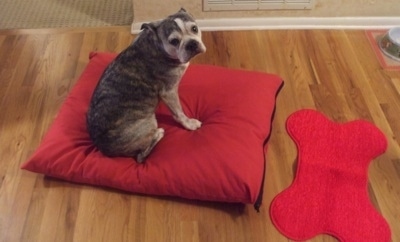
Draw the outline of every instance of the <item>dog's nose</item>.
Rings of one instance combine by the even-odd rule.
[[[199,52],[199,45],[197,41],[193,40],[191,40],[191,42],[190,40],[186,46],[186,50],[192,52]]]

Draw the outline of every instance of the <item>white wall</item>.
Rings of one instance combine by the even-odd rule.
[[[193,14],[197,20],[202,19],[237,18],[293,17],[396,17],[400,16],[400,0],[316,0],[316,7],[312,10],[293,10],[261,11],[236,11],[228,12],[224,11],[220,12],[203,12],[202,0],[172,0],[168,1],[152,0],[133,0],[134,16],[134,22],[145,22],[166,17],[183,7]]]

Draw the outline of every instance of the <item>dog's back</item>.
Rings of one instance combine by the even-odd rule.
[[[141,153],[145,157],[153,147],[162,137],[165,132],[157,127],[157,122],[155,118],[155,110],[158,104],[162,92],[166,98],[170,94],[177,101],[177,85],[189,63],[182,63],[181,57],[186,62],[195,55],[205,50],[204,45],[189,38],[185,39],[179,23],[183,23],[182,16],[191,17],[183,10],[165,20],[144,25],[144,29],[129,47],[119,54],[116,58],[105,70],[93,94],[87,115],[87,125],[89,134],[93,142],[106,156],[136,156]],[[173,45],[171,39],[182,37],[181,47]]]
[[[144,30],[136,39],[134,43],[118,55],[114,61],[106,68],[94,92],[87,115],[88,130],[91,138],[96,146],[105,154],[111,156],[118,155],[121,151],[122,145],[125,141],[118,142],[125,125],[129,125],[152,114],[158,103],[158,93],[163,83],[160,78],[162,70],[153,70],[157,62],[162,62],[165,57],[159,54],[158,50],[154,50],[154,46],[156,42],[152,33]],[[142,60],[146,57],[146,61]]]

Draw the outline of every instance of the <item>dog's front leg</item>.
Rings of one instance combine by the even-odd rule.
[[[177,90],[177,88],[173,88],[173,89],[166,91],[164,91],[160,93],[160,97],[163,101],[168,107],[172,114],[174,119],[188,130],[195,130],[201,127],[201,123],[199,120],[195,119],[188,118],[184,113],[181,106]]]

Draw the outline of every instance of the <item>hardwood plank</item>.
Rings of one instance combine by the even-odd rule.
[[[32,154],[55,117],[61,104],[88,62],[88,54],[93,51],[106,51],[119,52],[132,42],[134,38],[129,32],[129,26],[116,28],[0,31],[0,160],[0,242],[19,241],[135,241],[139,242],[168,241],[216,241],[220,242],[251,241],[290,241],[276,230],[270,219],[268,209],[273,198],[293,182],[297,153],[296,146],[286,133],[285,124],[287,118],[292,112],[304,108],[318,109],[334,120],[344,122],[361,118],[372,122],[382,130],[388,139],[388,150],[374,161],[369,168],[369,181],[368,188],[371,202],[383,215],[391,226],[393,241],[400,241],[400,230],[398,226],[400,215],[400,171],[400,72],[383,70],[380,66],[364,32],[360,30],[291,30],[204,32],[203,37],[208,52],[199,56],[192,62],[274,73],[284,78],[285,84],[278,97],[273,127],[266,155],[267,167],[264,191],[264,202],[260,213],[256,213],[251,205],[243,205],[193,201],[181,199],[128,194],[120,191],[69,183],[20,170],[19,166]],[[309,241],[338,241],[329,235],[321,235]]]

